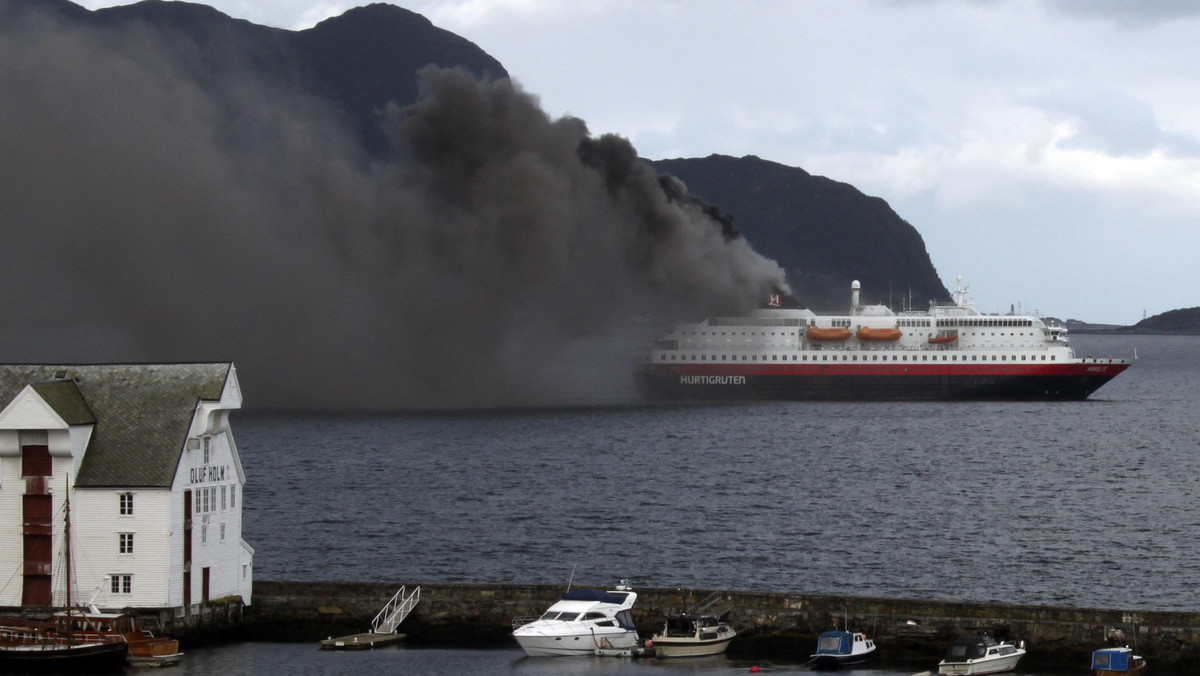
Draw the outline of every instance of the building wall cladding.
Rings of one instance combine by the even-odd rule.
[[[1142,611],[734,591],[636,588],[639,596],[632,615],[644,639],[659,629],[665,615],[716,593],[731,610],[732,623],[740,633],[728,650],[732,656],[807,658],[814,648],[817,634],[837,626],[865,632],[879,644],[879,658],[933,667],[953,637],[985,631],[999,638],[1024,641],[1029,652],[1023,664],[1031,668],[1086,667],[1090,651],[1109,644],[1132,645],[1154,665],[1155,673],[1186,672],[1200,664],[1200,613]],[[528,585],[421,584],[420,602],[399,629],[413,645],[511,646],[512,618],[539,615],[565,591],[562,586]],[[373,617],[402,585],[412,591],[414,583],[337,583],[256,581],[254,605],[246,611],[248,637],[260,640],[316,640],[368,630]]]

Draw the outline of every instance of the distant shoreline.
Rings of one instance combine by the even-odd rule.
[[[1200,335],[1200,330],[1188,330],[1168,331],[1160,329],[1140,329],[1134,326],[1102,327],[1068,327],[1069,333],[1077,335],[1152,335],[1175,336],[1195,336]]]

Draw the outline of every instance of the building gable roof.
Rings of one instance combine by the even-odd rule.
[[[94,424],[96,420],[74,381],[69,379],[43,383],[37,383],[30,385],[48,405],[69,425],[79,425]]]
[[[0,402],[10,402],[26,385],[30,385],[70,424],[88,424],[89,415],[95,427],[75,483],[79,487],[171,487],[197,405],[202,400],[219,401],[231,374],[232,363],[191,363],[184,364],[52,365],[0,365]]]
[[[0,413],[0,429],[9,430],[36,429],[65,429],[71,425],[63,419],[59,412],[43,398],[33,386],[26,386],[5,404]]]

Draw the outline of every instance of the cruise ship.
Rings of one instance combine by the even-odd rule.
[[[920,400],[1083,400],[1131,365],[1130,359],[1077,357],[1069,344],[1067,328],[1048,324],[1036,316],[981,314],[971,307],[960,279],[954,302],[932,304],[926,312],[894,312],[885,305],[860,305],[860,283],[853,281],[848,315],[818,315],[809,310],[783,308],[780,294],[772,294],[767,308],[742,317],[711,317],[699,323],[682,324],[656,342],[646,360],[635,368],[635,379],[642,396],[667,399]]]

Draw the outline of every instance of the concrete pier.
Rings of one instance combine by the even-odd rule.
[[[1155,673],[1194,673],[1200,669],[1200,613],[932,601],[738,591],[635,588],[639,596],[632,615],[644,638],[659,630],[666,613],[694,604],[715,591],[732,610],[731,621],[740,633],[728,650],[729,656],[806,660],[813,650],[818,633],[837,626],[865,632],[877,642],[879,660],[930,669],[956,636],[985,631],[997,637],[1024,641],[1029,652],[1022,664],[1031,669],[1086,670],[1091,651],[1110,644],[1130,645],[1147,657]],[[249,638],[257,640],[313,640],[365,631],[373,617],[401,584],[420,585],[422,600],[400,627],[411,646],[511,646],[511,618],[539,615],[565,591],[561,585],[467,585],[402,582],[361,583],[255,582],[254,605],[246,610],[245,627]]]

